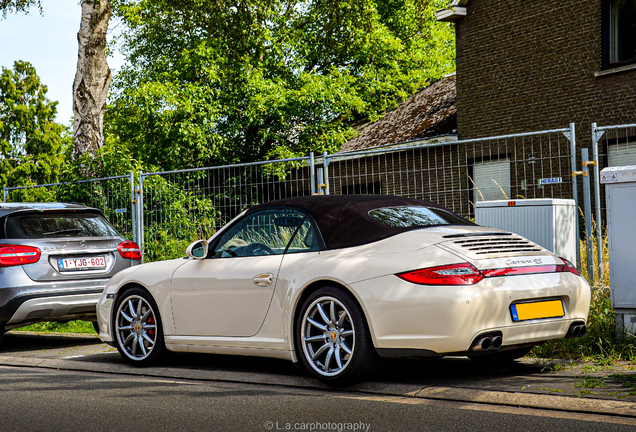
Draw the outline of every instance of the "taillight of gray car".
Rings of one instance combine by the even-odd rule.
[[[22,204],[0,204],[0,330],[7,330],[42,321],[66,321],[76,319],[96,321],[96,303],[108,280],[119,271],[139,263],[141,256],[139,246],[119,235],[99,210],[76,204],[46,203],[26,203]]]

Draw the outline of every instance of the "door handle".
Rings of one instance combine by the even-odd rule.
[[[273,283],[274,279],[274,275],[270,273],[266,273],[264,274],[260,274],[254,277],[253,279],[253,283],[258,286],[265,287],[269,286]]]

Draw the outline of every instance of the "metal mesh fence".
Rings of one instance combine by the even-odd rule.
[[[182,256],[187,245],[195,240],[208,238],[217,230],[243,211],[254,205],[284,198],[302,196],[311,194],[311,174],[308,164],[309,158],[298,158],[266,163],[242,164],[193,170],[141,174],[143,189],[143,222],[144,230],[142,242],[145,260],[151,261]]]
[[[627,124],[625,125],[619,125],[600,127],[593,126],[593,140],[598,137],[598,154],[599,170],[608,167],[636,165],[636,124]],[[604,213],[606,205],[604,193],[604,189],[601,189],[601,194],[600,205]]]
[[[601,159],[601,167],[636,165],[636,125],[622,125],[620,126],[602,127],[597,129],[604,131],[603,135],[600,142],[599,151]]]
[[[430,144],[398,149],[388,149],[328,156],[329,194],[361,194],[373,193],[397,195],[434,201],[465,217],[474,216],[474,202],[495,199],[572,198],[573,192],[571,172],[571,144],[565,134],[569,129],[483,139]]]
[[[143,248],[145,261],[182,257],[187,245],[194,240],[209,237],[218,229],[246,209],[254,205],[284,198],[309,195],[315,191],[334,194],[391,194],[434,201],[465,217],[474,216],[474,203],[483,200],[529,198],[573,198],[571,144],[567,136],[570,129],[553,130],[480,139],[429,144],[403,143],[401,148],[384,148],[363,152],[329,155],[316,160],[317,174],[314,178],[314,156],[284,160],[165,172],[140,173],[138,181],[133,180],[133,175],[27,187],[5,188],[5,201],[74,201],[101,209],[122,234],[137,241]],[[633,141],[633,130],[615,139],[622,150],[629,152]],[[133,184],[138,188],[133,195]]]
[[[100,209],[121,235],[127,238],[133,238],[133,212],[131,200],[131,183],[130,176],[120,176],[108,178],[86,180],[75,182],[17,187],[4,189],[4,202],[74,202]]]

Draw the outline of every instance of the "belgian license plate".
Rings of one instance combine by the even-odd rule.
[[[564,316],[564,309],[562,300],[551,300],[549,301],[544,301],[512,304],[510,307],[513,321],[520,321],[545,318],[555,318]]]
[[[88,257],[66,258],[62,258],[58,259],[58,263],[60,271],[82,270],[86,270],[105,269],[106,267],[105,257],[101,256],[97,257]]]

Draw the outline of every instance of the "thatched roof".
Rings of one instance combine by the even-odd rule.
[[[362,124],[356,128],[360,135],[344,144],[339,153],[368,149],[386,145],[456,133],[457,128],[455,74],[451,74],[435,82],[423,90],[413,95],[393,110],[388,112],[378,121],[374,123],[369,122]]]

